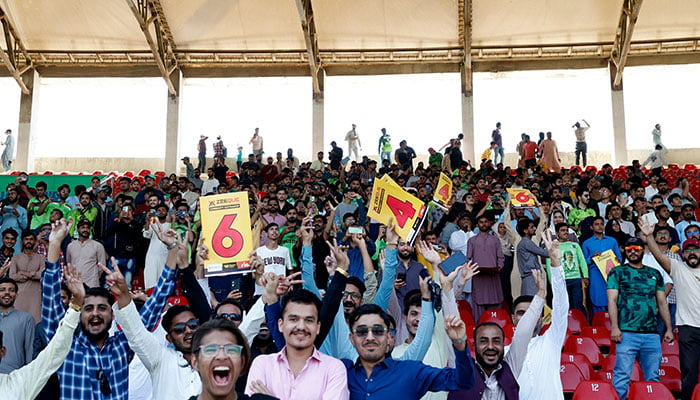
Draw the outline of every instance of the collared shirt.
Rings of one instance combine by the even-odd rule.
[[[426,365],[419,361],[398,361],[388,356],[382,361],[375,365],[369,377],[359,359],[355,363],[347,359],[342,360],[347,370],[348,385],[351,400],[367,399],[371,400],[402,399],[418,399],[429,391],[440,391],[469,390],[474,384],[474,366],[473,361],[467,354],[468,349],[462,351],[455,351],[456,368],[436,368]]]
[[[55,335],[44,350],[40,352],[36,359],[27,365],[6,375],[0,373],[0,391],[5,399],[32,399],[37,396],[53,373],[60,367],[69,351],[74,332],[79,322],[80,313],[69,308]]]
[[[594,305],[600,307],[607,307],[607,300],[606,283],[600,271],[592,259],[595,254],[603,252],[607,250],[612,250],[620,262],[622,258],[616,239],[604,235],[599,239],[594,235],[582,243],[581,247],[589,269],[589,274],[590,284],[589,291],[591,300]]]
[[[85,241],[75,240],[68,245],[66,252],[66,258],[67,262],[75,266],[78,272],[82,273],[82,278],[85,284],[89,287],[95,287],[99,286],[99,278],[101,274],[101,270],[98,264],[106,265],[106,253],[103,245],[95,240],[89,239]]]
[[[469,239],[467,243],[467,258],[479,264],[480,267],[492,268],[504,266],[504,256],[502,250],[500,241],[495,235],[487,234],[486,235],[478,234]]]
[[[671,259],[670,274],[674,282],[674,286],[677,292],[677,303],[676,322],[678,326],[688,326],[700,328],[700,268],[691,268],[684,262],[675,259]]]
[[[202,388],[200,376],[191,366],[179,351],[162,345],[160,340],[149,332],[142,323],[134,303],[130,302],[128,306],[119,309],[117,303],[113,307],[115,316],[129,342],[129,346],[134,351],[150,374],[153,385],[153,399],[187,399],[192,396],[200,394]]]
[[[69,354],[58,372],[61,389],[61,399],[82,400],[95,400],[103,398],[100,389],[100,381],[96,379],[99,370],[103,370],[112,392],[110,399],[119,400],[127,400],[128,392],[128,367],[133,355],[124,333],[120,331],[107,339],[101,349],[90,341],[80,328],[74,335]],[[60,320],[65,312],[60,298],[61,284],[61,271],[58,264],[47,262],[42,283],[42,315],[44,328],[48,338],[52,338],[56,332]],[[143,322],[147,329],[152,329],[156,326],[167,298],[175,286],[175,270],[165,266],[153,294],[141,309],[140,314]]]
[[[29,363],[32,359],[33,354],[34,328],[35,322],[31,314],[12,308],[5,313],[0,313],[0,329],[3,333],[3,345],[6,349],[6,354],[0,363],[0,374],[7,374]]]
[[[245,393],[251,396],[254,392],[250,384],[257,380],[262,381],[272,393],[276,397],[281,400],[310,399],[347,400],[349,396],[347,385],[347,374],[343,363],[339,360],[321,353],[315,348],[299,373],[295,376],[289,365],[285,347],[278,353],[258,356],[252,363],[248,377],[248,383]]]

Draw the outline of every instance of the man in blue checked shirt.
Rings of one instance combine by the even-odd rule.
[[[113,318],[112,305],[115,299],[108,290],[101,288],[92,288],[87,290],[81,307],[77,306],[72,307],[80,310],[80,329],[75,332],[69,354],[58,372],[60,382],[62,399],[104,399],[127,400],[128,394],[128,367],[133,355],[124,333],[120,331],[109,337],[109,332]],[[61,272],[58,261],[60,254],[60,245],[72,226],[63,219],[54,224],[49,237],[49,247],[47,256],[46,267],[42,281],[42,321],[48,340],[56,334],[59,322],[65,312],[60,296],[61,282]],[[186,268],[187,262],[179,263],[178,249],[187,247],[178,245],[178,235],[173,231],[164,229],[158,224],[155,229],[158,236],[169,249],[166,265],[152,295],[141,309],[140,314],[144,325],[150,330],[154,329],[165,303],[175,284],[175,267],[179,264]],[[182,252],[186,261],[186,249]]]

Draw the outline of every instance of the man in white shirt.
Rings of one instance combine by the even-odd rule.
[[[549,252],[551,265],[551,284],[553,293],[551,319],[551,327],[541,336],[536,336],[542,323],[538,323],[528,347],[527,355],[520,374],[517,378],[520,388],[520,398],[543,400],[554,399],[559,400],[564,398],[560,377],[560,363],[561,351],[566,335],[569,304],[564,272],[561,266],[561,258],[558,241],[552,241],[551,234],[547,229],[543,239]],[[514,301],[513,324],[517,326],[525,312],[530,307],[531,301],[523,301],[522,296]]]
[[[219,185],[219,181],[214,177],[214,172],[212,168],[208,168],[207,173],[208,179],[203,182],[201,191],[202,195],[207,195],[213,193],[215,193]]]
[[[273,272],[277,275],[286,276],[286,271],[292,269],[291,259],[289,249],[278,244],[279,238],[279,225],[276,223],[269,223],[264,229],[267,235],[267,244],[256,249],[257,255],[262,259],[265,273],[269,272]]]

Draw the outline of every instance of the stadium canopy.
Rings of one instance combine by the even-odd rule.
[[[0,75],[13,76],[30,102],[34,75],[53,77],[163,77],[170,95],[166,167],[176,166],[178,149],[171,142],[178,128],[170,126],[171,114],[176,112],[181,77],[209,77],[310,76],[313,85],[314,117],[313,141],[314,153],[322,144],[323,113],[323,83],[325,75],[365,75],[434,72],[460,72],[462,77],[463,126],[466,138],[473,137],[472,72],[581,68],[606,68],[610,70],[616,145],[615,160],[625,163],[624,114],[620,120],[615,92],[622,94],[622,72],[626,65],[674,64],[700,62],[698,43],[700,39],[700,0],[598,0],[576,1],[550,0],[133,0],[0,0],[0,18],[3,34],[0,43],[3,65]],[[465,154],[474,154],[473,140],[465,140]],[[23,146],[21,112],[19,150]]]

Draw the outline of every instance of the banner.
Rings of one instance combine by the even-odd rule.
[[[253,250],[249,205],[247,192],[236,192],[217,195],[199,197],[202,223],[202,235],[205,244],[209,250],[208,258],[205,262],[205,277],[245,273],[250,271],[249,255]]]
[[[508,188],[507,191],[509,193],[510,197],[511,204],[515,207],[535,207],[535,200],[531,192],[527,189],[514,189]]]
[[[404,190],[390,178],[385,175],[380,178],[375,180],[372,191],[372,195],[368,211],[368,217],[373,218],[383,224],[388,224],[389,217],[393,218],[397,233],[401,238],[407,241],[412,245],[426,216],[426,205],[419,199]]]
[[[451,198],[452,194],[453,187],[452,180],[445,174],[441,171],[439,178],[437,186],[434,192],[433,202],[444,208],[448,208],[448,203]]]
[[[618,261],[616,256],[612,250],[607,250],[596,256],[592,257],[592,259],[600,271],[605,281],[606,281],[610,270],[615,267],[619,265],[619,261]]]

